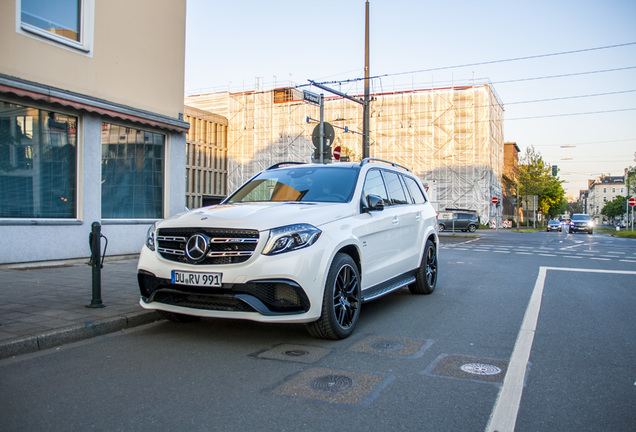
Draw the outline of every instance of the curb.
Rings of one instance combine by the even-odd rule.
[[[155,311],[141,311],[117,316],[99,321],[91,321],[45,332],[40,334],[12,339],[0,342],[0,360],[21,355],[35,352],[70,343],[88,339],[95,337],[151,323],[161,319],[160,315]]]

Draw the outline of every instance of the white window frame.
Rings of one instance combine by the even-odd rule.
[[[93,47],[94,8],[94,0],[80,0],[80,9],[79,30],[80,40],[76,41],[50,32],[29,24],[22,22],[22,0],[16,0],[16,32],[29,36],[34,36],[50,43],[87,54],[91,54]]]

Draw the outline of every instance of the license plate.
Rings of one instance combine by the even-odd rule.
[[[215,287],[222,287],[222,273],[214,273],[192,272],[172,270],[171,278],[172,284],[177,284],[194,286]]]

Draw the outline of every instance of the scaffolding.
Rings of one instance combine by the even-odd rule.
[[[501,197],[502,190],[501,181],[504,165],[503,106],[489,83],[484,85],[373,94],[370,113],[370,156],[393,161],[409,168],[419,176],[437,210],[452,208],[476,210],[483,222],[493,220],[495,209],[490,202],[493,196]],[[232,192],[253,175],[275,163],[283,161],[310,161],[314,150],[311,138],[319,113],[319,107],[302,101],[302,93],[295,88],[289,88],[235,93],[224,92],[186,97],[186,105],[213,112],[228,118],[228,192]],[[324,119],[336,127],[336,136],[332,146],[342,146],[341,154],[349,157],[352,162],[360,160],[362,153],[362,139],[363,111],[360,105],[339,97],[325,97]]]

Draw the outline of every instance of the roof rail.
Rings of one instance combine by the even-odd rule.
[[[306,162],[299,162],[289,161],[287,162],[283,162],[277,163],[267,168],[266,170],[270,170],[280,168],[281,166],[288,165],[297,165],[306,164]]]
[[[384,160],[375,158],[365,158],[360,162],[360,166],[362,166],[366,164],[366,163],[375,162],[381,162],[386,163],[394,167],[398,167],[403,169],[409,172],[411,172],[411,170],[404,166],[397,164],[396,163]]]

